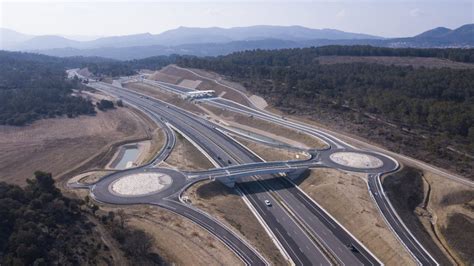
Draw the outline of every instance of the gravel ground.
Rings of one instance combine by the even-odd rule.
[[[158,191],[171,184],[172,181],[170,176],[164,174],[150,173],[141,173],[134,175],[126,176],[114,182],[111,186],[111,190],[116,193],[123,195],[131,196],[142,195]]]
[[[338,164],[351,167],[360,168],[364,168],[368,169],[381,167],[384,163],[379,159],[369,155],[352,152],[336,152],[338,153],[331,154],[330,157],[331,160]]]

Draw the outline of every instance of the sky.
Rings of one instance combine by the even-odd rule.
[[[221,0],[210,2],[193,0],[183,1],[111,1],[107,0],[91,1],[46,1],[0,0],[0,27],[6,28],[27,34],[38,35],[54,34],[80,38],[95,36],[127,35],[147,32],[155,34],[181,26],[194,27],[232,27],[256,25],[299,25],[312,28],[329,28],[352,32],[364,33],[387,37],[402,37],[415,35],[429,29],[441,26],[451,28],[474,22],[474,0],[419,0],[415,1],[403,0],[349,0],[343,1],[331,0],[319,1],[315,0],[297,1],[280,0],[240,1]]]

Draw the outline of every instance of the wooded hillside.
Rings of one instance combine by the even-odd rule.
[[[385,139],[399,144],[397,150],[421,148],[435,157],[443,157],[461,164],[464,172],[473,168],[468,156],[463,156],[474,149],[474,69],[427,68],[421,67],[416,69],[410,66],[388,66],[379,64],[351,63],[323,65],[318,63],[318,56],[321,52],[321,48],[309,48],[307,49],[290,49],[275,51],[249,51],[213,58],[182,57],[178,61],[179,66],[211,70],[245,84],[249,90],[266,98],[275,106],[283,111],[314,116],[316,120],[324,120],[327,115],[344,118],[343,123],[364,124],[368,117],[376,117],[397,128],[382,132],[382,128],[375,125],[361,127],[357,130],[366,131],[366,135],[385,135]],[[349,47],[327,47],[346,54],[377,54],[387,55],[386,50],[393,54],[402,53],[396,49],[354,47],[352,52]],[[394,134],[397,130],[416,135],[419,140],[414,141],[413,137]],[[468,50],[461,52],[468,57],[473,56],[474,51]]]

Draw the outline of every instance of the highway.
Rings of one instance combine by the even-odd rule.
[[[398,163],[389,157],[368,151],[361,151],[342,141],[326,133],[303,124],[287,120],[262,111],[247,107],[231,101],[219,98],[207,99],[205,103],[221,108],[247,114],[316,136],[327,142],[331,148],[322,151],[312,152],[310,160],[266,163],[218,129],[219,126],[172,105],[122,88],[118,88],[105,83],[91,82],[90,86],[119,97],[128,103],[145,112],[167,130],[167,147],[174,145],[175,139],[169,125],[171,125],[193,140],[218,168],[194,173],[182,173],[187,181],[182,184],[173,185],[174,189],[181,188],[178,192],[192,183],[209,177],[221,179],[238,180],[237,186],[265,222],[296,265],[316,264],[324,265],[335,264],[354,265],[352,264],[375,265],[382,264],[372,254],[326,212],[288,179],[274,174],[315,167],[329,167],[349,171],[365,172],[369,174],[369,190],[386,221],[400,240],[420,264],[433,265],[438,264],[412,235],[397,215],[384,193],[380,183],[380,175],[398,169]],[[172,195],[156,195],[156,201],[147,196],[144,201],[162,206],[191,219],[207,229],[211,223],[217,223],[213,218],[179,201],[175,190]],[[330,154],[338,151],[355,151],[375,156],[383,161],[383,167],[374,169],[356,169],[338,164],[329,159]],[[246,258],[256,252],[237,237],[226,244],[247,263]],[[164,148],[152,162],[144,168],[140,167],[132,170],[143,171],[147,167],[154,166],[166,158],[171,150]],[[178,94],[190,90],[175,85],[153,82],[153,85],[161,86]],[[97,198],[101,198],[100,192],[109,189],[98,186],[100,182],[91,189]],[[122,204],[132,204],[136,199],[125,199],[114,199],[109,203]],[[253,254],[251,265],[266,262],[257,254]],[[269,209],[264,203],[264,199],[272,199],[273,207]],[[231,248],[237,243],[248,248]],[[222,225],[219,230],[230,231]]]
[[[386,222],[400,241],[406,248],[418,264],[427,265],[437,265],[438,263],[420,243],[416,239],[406,226],[398,215],[385,194],[381,182],[381,175],[395,170],[399,167],[388,168],[382,169],[378,169],[379,173],[369,173],[372,171],[367,171],[368,175],[368,187],[370,193]],[[248,99],[245,94],[241,93],[248,101],[247,101],[253,108],[245,106],[235,102],[226,99],[218,98],[204,99],[203,102],[213,105],[217,107],[243,114],[247,114],[261,119],[305,132],[319,137],[327,142],[332,150],[336,147],[342,150],[349,150],[354,148],[354,147],[326,133],[307,126],[296,121],[291,121],[283,119],[265,111],[258,109]],[[325,166],[350,171],[354,170],[339,165],[336,165],[327,157],[332,153],[322,153],[321,156]],[[158,83],[165,88],[170,88],[169,84],[162,82],[153,82],[154,84]],[[384,165],[391,164],[384,159]],[[187,70],[196,75],[200,75],[190,70]],[[214,80],[216,82],[227,87],[226,85]],[[388,160],[394,160],[384,156]],[[203,78],[208,79],[208,78],[200,76]]]
[[[240,145],[231,142],[230,138],[193,115],[156,99],[148,99],[131,91],[116,88],[107,84],[99,83],[93,87],[121,97],[125,102],[130,102],[135,105],[139,104],[146,109],[151,110],[163,117],[166,121],[197,143],[210,158],[213,161],[219,166],[236,165],[242,158],[251,163],[251,159],[245,154],[249,152],[240,148]],[[317,246],[315,246],[313,241],[294,219],[291,218],[283,207],[275,200],[271,209],[264,205],[264,200],[273,198],[269,192],[261,189],[258,182],[247,183],[243,182],[242,190],[247,198],[254,204],[254,208],[265,221],[276,237],[285,248],[292,260],[299,265],[313,264],[318,265],[330,265],[331,263]],[[353,253],[346,247],[347,254]],[[256,189],[260,193],[249,193],[255,191]],[[353,257],[351,261],[355,260]]]

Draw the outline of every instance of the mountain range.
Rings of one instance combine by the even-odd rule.
[[[465,48],[474,47],[474,24],[467,24],[456,29],[450,29],[442,27],[429,30],[413,37],[399,38],[384,38],[367,34],[346,32],[333,29],[314,29],[298,26],[258,26],[227,28],[201,28],[181,27],[158,34],[147,33],[121,36],[104,37],[88,41],[78,41],[55,35],[32,36],[7,29],[0,28],[0,49],[20,51],[27,51],[56,56],[98,56],[122,60],[135,59],[158,55],[183,54],[202,56],[215,56],[243,50],[258,49],[275,49],[304,47],[328,45],[354,45],[359,44],[388,47],[421,47],[425,48],[440,47],[461,47]]]

